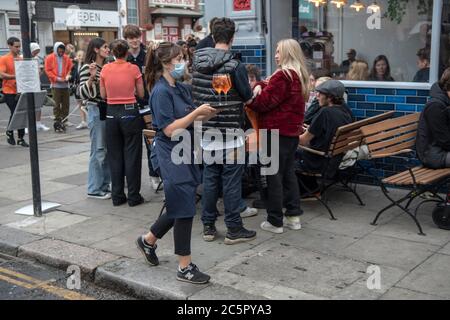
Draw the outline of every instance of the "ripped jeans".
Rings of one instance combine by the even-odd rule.
[[[99,109],[96,103],[89,102],[87,103],[88,115],[88,127],[90,131],[91,148],[89,164],[88,181],[88,194],[93,194],[102,195],[110,191],[109,185],[111,181],[110,175],[110,171],[106,157],[107,150],[106,149],[106,134],[105,136],[106,121],[101,121],[100,118]]]

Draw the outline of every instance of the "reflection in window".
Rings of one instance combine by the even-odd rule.
[[[317,8],[313,2],[306,0],[298,0],[298,25],[294,25],[294,34],[298,34],[298,39],[306,56],[308,65],[311,70],[324,69],[334,78],[354,80],[418,82],[429,82],[431,32],[433,8],[433,1],[413,0],[407,1],[407,5],[403,6],[404,1],[398,1],[398,7],[393,5],[394,1],[382,0],[376,1],[381,11],[376,13],[367,7],[374,1],[324,1]],[[441,52],[445,51],[445,55],[441,55],[441,69],[448,64],[449,56],[447,48],[449,43],[447,29],[441,43]],[[444,1],[443,20],[443,28],[449,28],[450,12],[449,1]],[[337,9],[337,2],[346,4]],[[446,42],[446,46],[442,47],[442,42]]]

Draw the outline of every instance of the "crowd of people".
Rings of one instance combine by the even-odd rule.
[[[211,33],[199,43],[192,38],[177,43],[163,42],[144,46],[141,42],[141,30],[135,24],[124,27],[123,40],[116,40],[109,44],[102,38],[92,38],[85,53],[60,42],[55,43],[53,52],[43,61],[44,71],[52,83],[55,123],[67,121],[71,83],[75,85],[75,96],[83,118],[79,127],[89,127],[91,146],[88,176],[88,198],[111,199],[113,206],[136,206],[146,202],[141,194],[141,177],[144,121],[142,115],[148,107],[152,116],[152,128],[157,132],[152,142],[146,143],[150,178],[154,189],[163,183],[166,210],[153,224],[148,233],[137,238],[136,243],[150,265],[158,265],[157,244],[173,227],[175,254],[179,257],[177,280],[198,284],[209,282],[210,276],[200,271],[191,259],[191,237],[198,196],[198,187],[202,184],[201,215],[204,241],[214,241],[217,235],[216,222],[219,216],[218,201],[223,198],[226,233],[224,243],[231,245],[256,239],[256,231],[245,228],[243,218],[256,215],[258,210],[248,206],[242,196],[242,181],[246,165],[235,161],[229,163],[246,144],[245,138],[216,140],[217,133],[225,138],[231,130],[253,127],[268,130],[268,150],[276,140],[278,171],[266,177],[267,186],[260,193],[268,216],[259,226],[265,231],[280,234],[286,229],[301,230],[302,200],[319,189],[314,175],[302,175],[301,172],[320,172],[324,163],[323,157],[300,150],[299,144],[321,151],[327,150],[338,127],[353,122],[351,110],[347,105],[344,85],[320,70],[310,71],[298,40],[285,39],[278,42],[274,58],[278,69],[264,80],[256,66],[243,64],[231,50],[236,30],[236,24],[229,18],[214,18],[210,24]],[[432,99],[425,109],[421,121],[422,138],[419,156],[425,164],[435,167],[450,167],[450,71],[446,70],[440,82],[434,85],[431,91]],[[369,79],[392,82],[388,59],[382,55],[376,58],[370,71],[367,63],[356,59],[356,51],[352,50],[345,65],[352,80]],[[0,59],[0,72],[7,104],[13,115],[17,100],[17,94],[14,71],[14,59],[20,58],[20,39],[12,38],[7,41],[12,53]],[[221,155],[224,161],[198,164],[194,161],[175,163],[171,156],[179,142],[171,139],[181,128],[190,135],[183,156],[192,159],[199,156],[191,142],[199,133],[202,151]],[[212,80],[215,74],[228,74],[231,84],[225,109],[218,106]],[[420,51],[418,57],[423,60],[423,68],[428,68],[428,53]],[[24,130],[19,130],[17,144],[25,146]],[[194,131],[195,121],[202,121],[203,132]],[[7,131],[8,144],[15,144],[14,133]],[[32,45],[33,53],[38,50],[38,44]],[[416,76],[422,80],[425,76],[423,72]],[[210,129],[217,130],[213,136]],[[275,134],[278,140],[270,139]]]

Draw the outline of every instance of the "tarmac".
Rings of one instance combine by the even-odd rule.
[[[113,208],[111,200],[87,199],[86,188],[90,145],[88,131],[77,131],[70,127],[67,134],[39,133],[40,169],[42,200],[61,203],[57,209],[39,218],[15,214],[15,210],[32,203],[31,181],[28,149],[8,146],[4,135],[0,135],[0,253],[16,256],[66,270],[71,265],[80,266],[84,278],[99,286],[146,299],[179,299],[183,300],[216,299],[233,300],[266,299],[300,300],[307,299],[361,299],[365,300],[392,299],[450,299],[450,278],[447,273],[450,262],[450,232],[436,228],[430,216],[434,204],[425,205],[417,215],[427,236],[420,236],[413,220],[396,208],[382,215],[377,226],[370,224],[378,211],[388,203],[377,186],[358,185],[358,191],[366,205],[360,206],[352,194],[336,189],[330,191],[329,202],[338,220],[331,220],[325,208],[316,202],[303,202],[302,229],[297,231],[286,229],[284,233],[275,235],[258,228],[267,213],[262,209],[257,216],[244,219],[245,227],[258,231],[256,239],[250,242],[232,245],[223,244],[226,231],[222,216],[217,220],[218,236],[214,242],[206,242],[202,240],[201,207],[199,203],[192,234],[192,261],[212,277],[208,285],[194,285],[176,281],[177,258],[173,253],[172,231],[159,243],[157,252],[161,263],[156,268],[148,265],[135,245],[136,238],[147,231],[158,215],[163,204],[163,192],[156,194],[150,187],[146,158],[142,159],[142,194],[147,202],[132,208],[125,205]],[[404,194],[405,190],[391,190],[392,197]],[[247,200],[250,205],[256,194]]]

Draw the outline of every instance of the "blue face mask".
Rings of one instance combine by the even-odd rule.
[[[183,78],[184,75],[185,63],[176,63],[175,66],[174,70],[170,72],[170,74],[175,80],[179,80]]]

